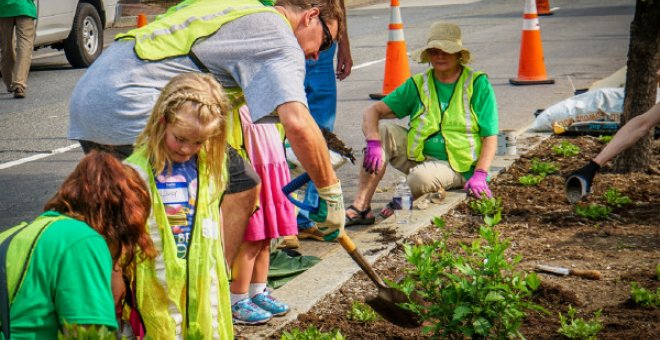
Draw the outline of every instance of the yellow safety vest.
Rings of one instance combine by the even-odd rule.
[[[177,338],[196,339],[233,339],[233,330],[230,304],[229,285],[222,247],[220,209],[219,205],[221,193],[216,192],[214,182],[206,176],[207,166],[205,159],[205,152],[201,151],[198,155],[198,188],[194,222],[189,245],[187,259],[182,259],[177,256],[177,247],[165,211],[164,205],[156,187],[153,170],[146,156],[146,149],[140,148],[124,161],[134,167],[149,186],[152,196],[152,212],[147,225],[148,231],[159,253],[155,260],[139,262],[135,272],[137,308],[143,319],[148,337],[156,339],[173,339]]]
[[[412,78],[418,90],[420,103],[419,108],[410,118],[409,129],[407,137],[407,158],[416,161],[422,161],[426,158],[423,153],[424,143],[429,137],[440,131],[445,140],[446,149],[450,166],[457,172],[468,172],[478,159],[482,145],[479,130],[478,119],[471,104],[474,81],[483,72],[475,71],[463,65],[463,70],[455,86],[449,105],[446,110],[442,112],[436,90],[432,68],[425,72],[413,76]]]

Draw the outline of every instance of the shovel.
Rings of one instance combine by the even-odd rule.
[[[401,291],[388,286],[363,257],[350,237],[345,232],[340,234],[337,238],[342,247],[346,250],[351,257],[374,283],[378,289],[378,294],[374,297],[366,299],[366,303],[376,312],[389,322],[401,327],[410,328],[420,327],[421,322],[416,314],[396,304],[409,303],[410,299]],[[310,211],[314,211],[318,209],[318,201],[315,206],[305,204],[291,197],[291,193],[310,181],[309,175],[304,173],[293,180],[283,188],[283,192],[292,203],[302,209]],[[412,298],[416,301],[422,301],[421,297],[413,291]]]

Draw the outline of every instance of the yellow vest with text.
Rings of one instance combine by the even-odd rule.
[[[419,108],[410,118],[409,129],[407,137],[407,159],[420,162],[426,159],[423,153],[425,141],[431,136],[439,132],[444,136],[449,164],[455,172],[468,172],[476,162],[479,156],[482,144],[479,132],[478,118],[473,109],[471,103],[474,81],[483,72],[475,71],[463,65],[463,70],[455,85],[448,107],[442,112],[435,85],[432,68],[425,72],[417,74],[412,77],[418,91],[420,103]]]
[[[139,262],[135,272],[137,308],[141,314],[149,338],[158,339],[233,339],[233,330],[230,304],[229,285],[221,241],[220,197],[222,193],[216,192],[214,182],[208,178],[204,151],[198,153],[198,190],[196,199],[194,223],[189,242],[187,259],[182,259],[177,256],[177,247],[165,211],[164,205],[157,190],[153,170],[146,156],[145,148],[137,149],[126,161],[137,170],[150,188],[152,200],[152,212],[147,225],[148,231],[159,253],[155,260]]]

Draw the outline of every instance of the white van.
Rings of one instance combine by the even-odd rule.
[[[36,36],[34,44],[35,49],[48,46],[64,51],[67,59],[73,67],[88,67],[100,54],[103,47],[103,30],[113,25],[116,16],[118,0],[34,0],[37,6],[38,18],[36,24]]]

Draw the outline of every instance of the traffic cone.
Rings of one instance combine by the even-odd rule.
[[[518,77],[510,79],[510,83],[514,85],[554,84],[554,79],[547,78],[546,69],[544,63],[543,51],[540,28],[534,0],[525,0],[525,7],[523,15],[523,19],[522,36],[520,52],[518,72]]]
[[[145,26],[147,23],[147,18],[145,14],[139,14],[137,17],[137,28],[139,28]]]
[[[555,13],[551,11],[549,3],[549,0],[536,0],[537,14],[540,16],[545,16],[552,15]]]
[[[381,99],[407,80],[411,76],[406,45],[404,37],[403,26],[399,5],[399,0],[391,0],[390,9],[390,16],[389,31],[386,54],[384,77],[382,93],[372,94],[369,95],[371,99]]]

